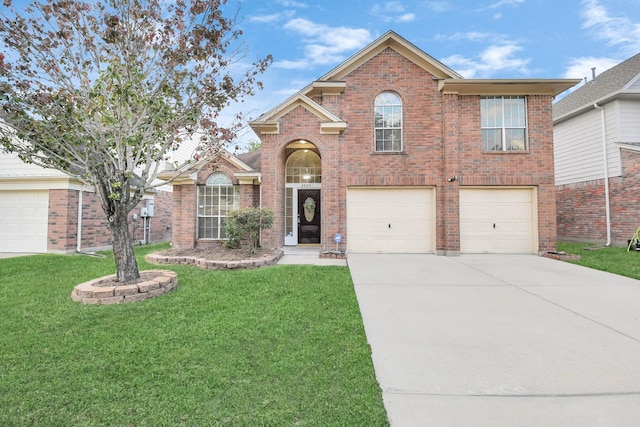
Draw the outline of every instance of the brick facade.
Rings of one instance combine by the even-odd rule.
[[[606,242],[606,216],[604,179],[592,181],[557,186],[558,222],[558,238],[562,240],[581,242]],[[622,167],[622,176],[609,179],[611,230],[611,243],[615,245],[625,245],[640,225],[640,216],[638,212],[640,208],[640,153],[622,149],[621,153]]]
[[[79,191],[64,189],[49,190],[48,251],[53,252],[74,252],[77,248]],[[111,234],[108,224],[101,207],[97,194],[84,191],[82,195],[81,238],[81,250],[105,249],[111,246]],[[171,240],[171,218],[173,199],[171,192],[159,191],[154,196],[154,217],[150,219],[151,243]],[[134,244],[138,244],[144,239],[143,228],[143,220],[140,216],[140,209],[147,204],[143,199],[129,215],[129,228]],[[133,220],[133,214],[137,214],[137,219]]]
[[[274,226],[262,234],[262,245],[266,247],[283,247],[285,240],[285,166],[289,155],[297,149],[304,149],[300,141],[310,142],[309,147],[320,155],[322,166],[321,201],[321,244],[333,247],[333,234],[339,231],[343,236],[342,247],[348,246],[347,213],[347,191],[354,187],[427,187],[435,189],[435,253],[455,255],[460,252],[460,190],[464,188],[512,188],[533,189],[536,196],[535,239],[539,253],[556,250],[556,205],[553,166],[552,100],[557,88],[537,87],[535,94],[530,94],[531,87],[542,82],[510,83],[483,81],[478,83],[482,88],[465,89],[463,79],[426,55],[422,56],[395,34],[389,33],[311,86],[251,123],[262,142],[260,173],[261,185],[242,189],[241,206],[261,205],[274,211]],[[528,150],[516,152],[486,152],[482,150],[480,94],[509,95],[526,95]],[[390,153],[375,151],[374,108],[376,96],[385,91],[396,93],[402,100],[402,121],[403,151]],[[196,205],[196,183],[186,180],[180,185],[174,184],[174,246],[193,247],[199,244],[195,241]],[[205,166],[198,170],[197,181],[202,184],[215,167]],[[214,166],[232,175],[235,170],[229,165],[219,164]],[[571,87],[567,81],[553,83]],[[452,89],[445,90],[448,79]]]
[[[263,234],[263,241],[274,247],[283,246],[284,226],[284,168],[286,160],[285,146],[298,138],[314,143],[320,153],[323,171],[322,183],[323,229],[322,242],[331,242],[334,232],[346,230],[346,191],[351,186],[428,186],[436,188],[436,250],[440,253],[457,253],[460,249],[459,210],[459,188],[466,186],[494,186],[536,187],[538,196],[539,252],[556,249],[555,202],[551,116],[551,96],[527,96],[529,148],[526,152],[483,152],[481,144],[480,113],[480,96],[463,96],[439,93],[437,79],[392,49],[386,49],[346,77],[346,89],[342,95],[313,99],[348,122],[348,129],[340,135],[321,135],[319,118],[300,105],[279,119],[279,133],[261,135],[263,147],[262,164],[263,205],[274,210],[276,219],[273,229]],[[403,135],[404,151],[400,153],[374,152],[373,109],[375,97],[382,91],[393,91],[401,97],[403,105]],[[447,177],[459,176],[456,181],[448,182]],[[349,240],[345,232],[345,243]]]
[[[203,239],[197,239],[197,186],[205,184],[209,176],[215,172],[223,172],[232,180],[233,184],[239,186],[240,200],[240,207],[257,207],[260,203],[260,186],[251,184],[241,184],[239,179],[235,177],[235,173],[244,171],[220,156],[215,161],[205,164],[197,172],[196,181],[178,182],[173,183],[174,194],[173,215],[173,228],[172,243],[174,248],[184,248],[205,247],[219,244],[217,240]]]

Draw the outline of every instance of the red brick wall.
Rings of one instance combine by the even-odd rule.
[[[349,186],[435,186],[437,195],[436,246],[438,252],[453,253],[459,251],[459,220],[458,191],[460,186],[525,186],[538,188],[539,251],[556,250],[555,191],[553,177],[551,96],[531,96],[527,98],[528,112],[529,150],[522,153],[482,153],[480,122],[480,96],[442,95],[438,90],[438,82],[427,72],[391,49],[387,49],[345,77],[346,89],[342,95],[317,98],[324,106],[348,123],[348,129],[341,135],[320,135],[319,118],[302,107],[298,107],[279,119],[279,135],[261,135],[263,151],[262,158],[263,205],[275,211],[275,222],[273,230],[263,233],[263,242],[273,246],[282,246],[284,242],[284,182],[285,146],[294,140],[303,139],[312,142],[320,152],[323,170],[322,193],[323,243],[331,242],[335,231],[342,231],[346,243],[349,237],[346,228],[346,193]],[[401,97],[403,104],[403,134],[404,152],[397,154],[374,152],[373,110],[375,97],[382,91],[393,91]],[[446,182],[451,176],[459,176],[458,181]]]
[[[65,190],[59,189],[49,191],[49,211],[48,250],[58,252],[71,252],[77,249],[78,205],[79,195],[78,190]],[[111,233],[96,193],[88,192],[82,192],[82,209],[81,250],[103,249],[111,246]],[[151,243],[166,241],[171,238],[171,217],[173,198],[170,192],[159,192],[155,194],[154,213],[155,217],[151,219]],[[141,207],[147,205],[144,199],[129,215],[129,224],[134,244],[138,244],[143,239],[142,220],[139,216]],[[132,214],[138,214],[138,220],[132,220]]]
[[[559,240],[596,243],[606,243],[607,236],[606,226],[605,192],[604,179],[598,180],[557,186],[558,221],[557,226]],[[622,176],[610,178],[609,182],[611,227],[611,240],[613,245],[626,245],[640,225],[640,153],[627,150],[621,150],[622,166]]]
[[[196,184],[173,184],[173,230],[172,243],[174,248],[189,248],[209,246],[219,244],[208,240],[198,241],[196,237],[197,217],[197,185],[204,185],[211,174],[215,172],[222,172],[228,175],[234,184],[240,186],[240,206],[245,207],[249,206],[254,207],[259,206],[260,200],[260,187],[256,185],[240,184],[233,174],[242,171],[224,159],[220,158],[216,161],[205,165],[197,172]]]

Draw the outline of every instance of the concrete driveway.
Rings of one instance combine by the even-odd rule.
[[[456,258],[431,255],[377,255],[349,254],[348,261],[372,354],[376,375],[381,386],[391,426],[640,426],[640,281],[537,256],[517,255],[464,255]],[[639,262],[638,254],[630,253],[629,262]]]

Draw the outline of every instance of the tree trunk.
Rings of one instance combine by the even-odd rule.
[[[117,274],[119,282],[127,282],[135,280],[140,277],[138,265],[136,260],[127,220],[127,212],[119,212],[112,216],[109,223],[111,231],[113,251],[117,270]]]

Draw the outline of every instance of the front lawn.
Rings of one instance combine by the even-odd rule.
[[[77,255],[42,255],[0,260],[0,425],[121,426],[228,425],[388,426],[348,268],[343,267],[281,266],[239,271],[210,271],[184,266],[166,267],[178,272],[179,288],[172,293],[142,302],[107,306],[83,305],[71,301],[70,294],[75,284],[115,272],[112,256],[103,259]],[[165,247],[147,247],[137,249],[141,269],[159,268],[143,262],[145,253]]]
[[[627,252],[627,247],[607,247],[598,249],[586,250],[584,248],[595,248],[599,246],[593,244],[575,243],[564,243],[558,243],[558,250],[566,252],[581,255],[581,261],[570,261],[577,264],[637,279],[640,279],[640,252],[633,250]]]

